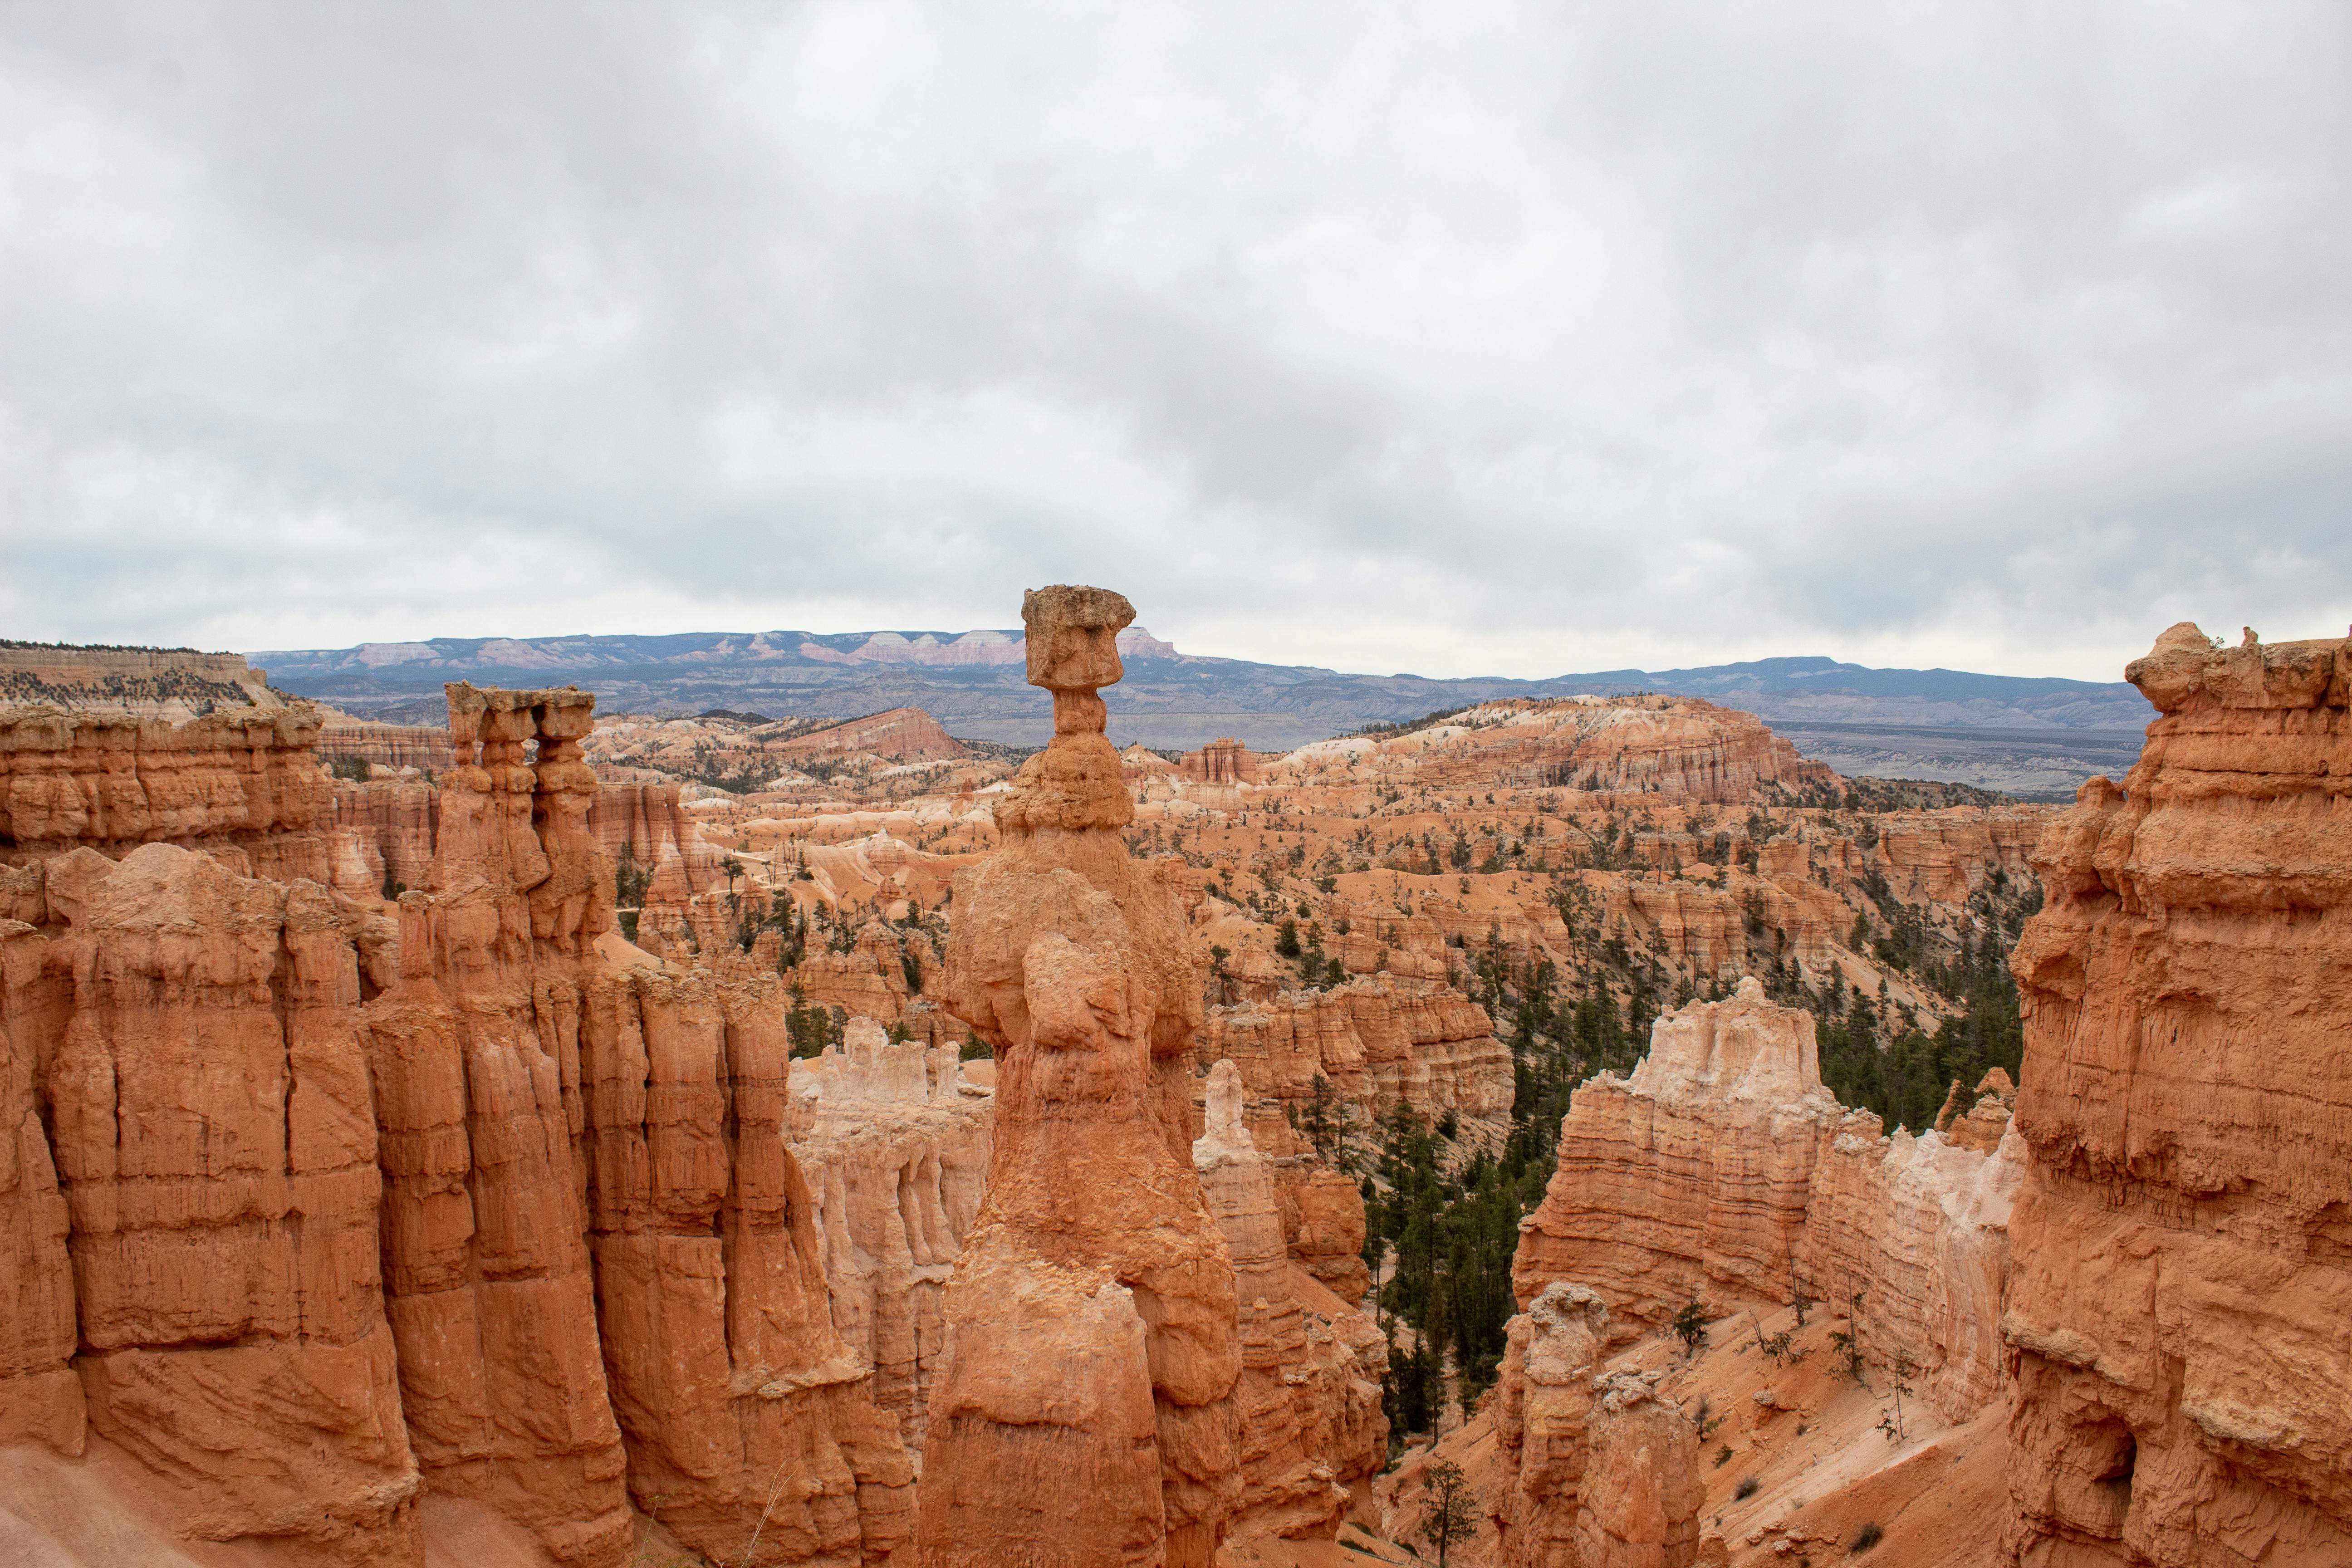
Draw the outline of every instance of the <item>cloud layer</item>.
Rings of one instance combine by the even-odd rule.
[[[2340,633],[2352,601],[2352,16],[2336,5],[124,5],[80,2],[11,9],[0,165],[0,633],[283,647],[440,635],[1007,625],[1026,584],[1094,580],[1127,590],[1150,628],[1189,650],[1444,676],[1684,664],[1791,652],[2105,679],[2175,618],[2283,636]]]

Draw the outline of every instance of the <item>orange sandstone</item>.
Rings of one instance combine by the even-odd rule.
[[[2313,1565],[2352,1563],[2352,643],[2337,640],[2217,649],[2193,626],[2180,625],[2126,673],[2162,712],[2124,786],[2093,778],[2036,850],[2051,902],[2027,928],[2012,961],[2025,997],[2027,1047],[2015,1121],[2032,1152],[2011,1230],[2017,1260],[2002,1326],[2018,1370],[2008,1469],[2015,1515],[2004,1543],[2022,1563]]]
[[[1054,692],[1055,737],[1024,766],[996,812],[1005,844],[989,861],[957,875],[947,980],[950,1005],[997,1054],[996,1116],[987,1194],[946,1292],[947,1345],[930,1393],[917,1561],[937,1568],[1021,1564],[1153,1564],[1208,1568],[1240,1489],[1235,1387],[1241,1370],[1233,1261],[1189,1156],[1186,1053],[1202,1016],[1202,981],[1164,869],[1133,859],[1115,831],[1133,816],[1097,690],[1122,674],[1113,638],[1134,616],[1125,599],[1103,590],[1056,586],[1029,594],[1024,606],[1030,681]]]

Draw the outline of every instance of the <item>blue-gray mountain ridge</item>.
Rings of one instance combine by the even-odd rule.
[[[1491,700],[1654,691],[1696,696],[1754,712],[1842,772],[1956,779],[2037,795],[2068,794],[2080,778],[2133,754],[2152,710],[2126,685],[1954,671],[1875,668],[1819,657],[1783,658],[1671,670],[1613,669],[1532,679],[1376,675],[1185,654],[1136,627],[1121,637],[1128,679],[1110,692],[1114,741],[1186,748],[1227,734],[1267,751]],[[281,689],[324,700],[363,717],[436,721],[443,681],[530,686],[575,682],[599,691],[603,710],[691,714],[715,709],[779,717],[852,717],[900,706],[924,707],[955,734],[1023,744],[1042,743],[1051,730],[1025,683],[1020,630],[814,633],[794,631],[431,639],[327,650],[265,650],[247,655]]]

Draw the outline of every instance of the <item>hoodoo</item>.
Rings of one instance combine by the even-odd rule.
[[[997,855],[956,875],[946,984],[949,1005],[998,1055],[997,1111],[986,1198],[946,1291],[946,1347],[931,1390],[918,1529],[918,1561],[930,1568],[1145,1565],[1208,1568],[1240,1490],[1236,1389],[1241,1367],[1234,1266],[1191,1159],[1187,1053],[1202,1017],[1202,983],[1165,868],[1133,858],[1117,831],[1133,818],[1097,690],[1123,675],[1114,638],[1134,617],[1124,597],[1097,588],[1053,586],[1024,595],[1029,682],[1053,691],[1055,736],[1017,774],[994,816],[1005,839]]]

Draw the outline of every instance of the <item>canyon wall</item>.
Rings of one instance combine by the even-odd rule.
[[[356,1033],[362,988],[355,931],[364,917],[309,881],[286,885],[237,876],[208,855],[162,843],[141,846],[118,864],[85,848],[40,865],[42,920],[5,926],[16,1188],[6,1207],[17,1274],[10,1299],[7,1429],[79,1454],[87,1425],[131,1455],[163,1486],[191,1536],[277,1538],[331,1563],[419,1560],[414,1504],[422,1486],[405,1427],[380,1279],[375,1220],[382,1185],[365,1061]]]
[[[1254,1534],[1331,1536],[1350,1504],[1350,1482],[1371,1477],[1385,1466],[1389,1425],[1381,1407],[1380,1380],[1386,1368],[1386,1341],[1363,1313],[1334,1296],[1296,1263],[1286,1238],[1274,1159],[1255,1147],[1243,1118],[1244,1084],[1233,1062],[1219,1061],[1207,1079],[1204,1131],[1192,1146],[1192,1162],[1232,1256],[1239,1312],[1242,1371],[1239,1385],[1241,1489],[1232,1521],[1234,1531]]]
[[[1658,1373],[1604,1372],[1611,1314],[1598,1293],[1557,1280],[1544,1288],[1510,1323],[1502,1375],[1495,1400],[1496,1491],[1488,1505],[1497,1529],[1498,1560],[1510,1568],[1686,1568],[1697,1560],[1702,1489],[1698,1424],[1658,1391]]]
[[[823,758],[865,753],[900,763],[964,759],[971,753],[922,709],[902,707],[837,723],[772,744],[768,752],[797,766]]]
[[[1488,702],[1448,721],[1386,739],[1352,738],[1307,746],[1260,772],[1267,784],[1331,782],[1369,757],[1377,759],[1381,777],[1408,787],[1474,783],[1481,787],[1570,787],[1596,793],[1651,795],[1666,804],[1731,803],[1813,795],[1832,803],[1843,795],[1843,782],[1824,765],[1806,760],[1753,714],[1720,708],[1696,698],[1641,696]]]
[[[913,1474],[895,1423],[873,1403],[870,1368],[832,1331],[814,1208],[787,1143],[789,1062],[779,984],[641,968],[607,973],[593,945],[612,922],[612,868],[587,824],[596,781],[577,755],[593,699],[574,690],[514,693],[453,687],[449,697],[457,762],[443,782],[432,858],[392,920],[317,881],[243,876],[255,856],[233,802],[151,820],[145,832],[185,829],[197,847],[148,841],[115,859],[50,837],[27,866],[0,868],[0,1436],[79,1454],[94,1430],[165,1490],[176,1527],[202,1539],[276,1541],[307,1562],[422,1564],[419,1500],[427,1490],[477,1500],[564,1563],[618,1568],[635,1548],[629,1499],[658,1500],[677,1540],[732,1562],[880,1562],[906,1534]],[[329,796],[296,725],[277,755],[206,763],[215,776],[315,778],[314,816]],[[267,795],[277,838],[319,841],[285,794]],[[91,838],[120,848],[121,791]]]
[[[1619,1334],[1662,1327],[1692,1300],[1790,1301],[1799,1289],[1845,1313],[1859,1291],[1861,1334],[1874,1357],[1908,1356],[1940,1408],[1959,1420],[1992,1399],[2003,1382],[1999,1331],[2008,1260],[2006,1228],[2023,1155],[2013,1136],[1989,1140],[2004,1110],[1994,1094],[1969,1127],[1969,1147],[1935,1130],[1883,1136],[1875,1115],[1843,1110],[1821,1084],[1811,1015],[1770,1004],[1751,977],[1725,1003],[1694,1003],[1655,1022],[1650,1053],[1628,1079],[1606,1072],[1577,1089],[1561,1128],[1558,1167],[1540,1206],[1522,1223],[1513,1287],[1523,1306],[1557,1280],[1591,1288],[1609,1308]]]
[[[891,1415],[875,1404],[872,1365],[833,1330],[816,1203],[790,1138],[789,1058],[780,990],[772,974],[747,981],[640,968],[589,986],[582,1031],[590,1234],[605,1376],[628,1453],[628,1485],[636,1502],[705,1556],[730,1563],[877,1562],[899,1544],[912,1521],[913,1469]]]
[[[1202,1061],[1234,1060],[1261,1117],[1282,1116],[1285,1107],[1307,1105],[1319,1075],[1369,1127],[1402,1100],[1432,1117],[1446,1110],[1485,1121],[1508,1121],[1515,1087],[1512,1058],[1484,1008],[1458,992],[1439,984],[1381,975],[1324,990],[1281,992],[1270,1001],[1210,1009],[1198,1053]]]
[[[2026,1005],[2027,1047],[2015,1123],[2031,1153],[2011,1231],[2016,1263],[2003,1329],[2017,1365],[2008,1472],[2016,1511],[2004,1544],[2030,1564],[2334,1564],[2352,1562],[2352,643],[2326,640],[2221,650],[2183,624],[2126,672],[2161,713],[2123,787],[2094,778],[2037,849],[2050,904],[2027,928],[2012,960]]]
[[[667,855],[682,854],[687,846],[698,841],[680,805],[678,785],[672,784],[625,783],[603,785],[588,821],[603,850],[617,862],[625,855],[639,868],[656,867]]]
[[[1242,741],[1228,737],[1209,741],[1201,750],[1184,753],[1175,770],[1195,782],[1212,785],[1229,785],[1259,780],[1262,762]]]
[[[354,719],[339,712],[331,712],[326,718],[318,739],[319,755],[329,760],[355,759],[395,770],[413,768],[438,772],[455,764],[457,757],[448,731],[443,726],[408,725]]]
[[[375,779],[363,784],[339,780],[333,784],[333,826],[336,853],[356,858],[356,872],[347,877],[338,866],[337,885],[364,883],[373,873],[373,884],[345,888],[355,897],[374,896],[387,879],[404,887],[424,887],[434,858],[440,810],[440,790],[420,780]]]
[[[17,865],[86,846],[117,858],[143,843],[165,842],[219,852],[238,870],[279,880],[330,880],[326,848],[314,826],[330,805],[331,789],[312,753],[320,720],[310,704],[229,708],[178,723],[126,714],[25,708],[0,710],[0,858]]]
[[[104,647],[22,643],[0,647],[0,705],[40,705],[78,711],[109,710],[184,721],[220,709],[275,708],[286,700],[268,686],[266,671],[249,668],[243,655],[134,647]]]
[[[362,783],[334,781],[332,826],[338,836],[349,835],[370,862],[379,882],[387,871],[396,882],[422,888],[436,846],[440,808],[440,788],[433,782],[380,778]],[[677,784],[602,784],[591,805],[586,824],[603,853],[618,862],[625,852],[635,866],[651,869],[698,842],[679,806]],[[442,739],[443,760],[432,765],[440,773],[455,764],[446,731],[435,731]],[[688,883],[683,894],[703,890]],[[714,851],[709,860],[715,867],[719,858]]]
[[[932,1046],[919,1039],[893,1043],[871,1017],[851,1019],[843,1044],[795,1066],[796,1128],[793,1142],[805,1171],[835,1331],[873,1367],[876,1402],[898,1422],[908,1448],[920,1452],[944,1331],[944,1291],[965,1237],[977,1219],[988,1169],[993,1116],[992,1090],[965,1078],[956,1045]]]

